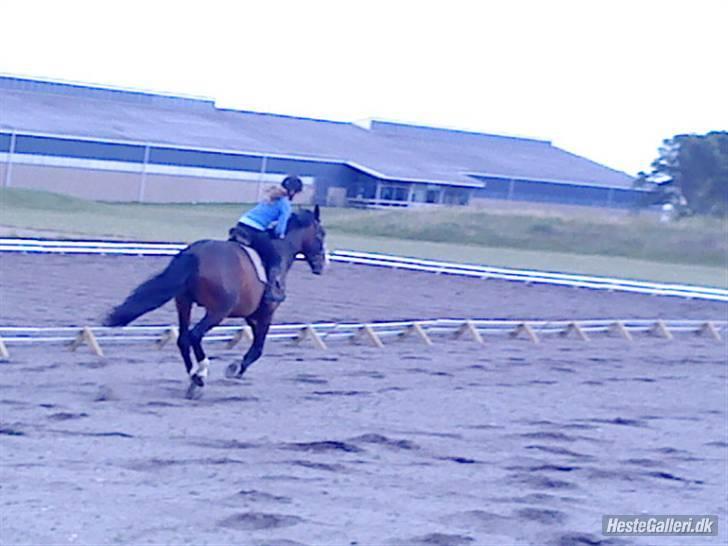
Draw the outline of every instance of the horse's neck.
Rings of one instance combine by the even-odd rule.
[[[301,251],[301,247],[300,234],[291,231],[284,239],[279,239],[274,242],[276,249],[280,254],[284,270],[284,274],[288,272],[294,263],[296,255]]]

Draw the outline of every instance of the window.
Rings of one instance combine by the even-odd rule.
[[[430,189],[426,191],[426,197],[425,202],[430,203],[439,203],[440,195],[440,190]]]
[[[438,186],[419,184],[415,184],[412,197],[413,202],[434,204],[439,203],[441,190]]]
[[[348,197],[368,199],[373,199],[376,194],[376,184],[373,180],[365,179],[364,180],[360,180],[349,186],[347,193]]]
[[[397,185],[385,184],[381,186],[380,193],[380,199],[384,200],[395,201],[407,201],[409,194],[409,186]]]
[[[464,189],[460,188],[449,188],[445,190],[443,198],[443,203],[450,205],[464,205],[468,203],[468,191]]]

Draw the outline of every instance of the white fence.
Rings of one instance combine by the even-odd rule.
[[[432,260],[409,258],[376,253],[337,250],[330,253],[330,261],[472,277],[487,279],[497,279],[520,282],[567,286],[610,291],[617,291],[728,302],[728,290],[723,289],[679,284],[668,284],[595,276],[461,264]],[[0,252],[87,254],[154,255],[174,255],[187,245],[177,243],[114,242],[108,241],[71,241],[32,239],[0,238]]]
[[[387,341],[412,337],[427,345],[432,345],[436,339],[447,340],[467,338],[484,345],[494,339],[522,336],[534,343],[540,343],[543,337],[572,337],[587,342],[594,336],[614,336],[631,342],[637,336],[655,336],[673,340],[675,335],[702,335],[721,342],[728,329],[728,321],[674,320],[570,320],[536,321],[443,319],[362,323],[339,323],[291,324],[273,325],[266,340],[276,342],[285,341],[297,344],[309,339],[318,349],[326,349],[330,342],[344,341],[365,343],[382,349]],[[0,358],[9,359],[9,346],[38,345],[62,345],[74,350],[85,344],[99,356],[104,356],[102,346],[140,344],[161,348],[176,341],[179,332],[173,325],[156,326],[132,326],[121,328],[97,327],[0,327]],[[252,334],[249,326],[215,326],[205,338],[205,342],[226,342],[229,349],[243,340],[252,340]]]

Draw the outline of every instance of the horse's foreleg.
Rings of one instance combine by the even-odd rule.
[[[202,387],[208,374],[209,364],[209,360],[206,356],[201,343],[204,336],[208,331],[218,325],[227,315],[227,311],[213,311],[207,310],[205,315],[195,326],[190,332],[189,339],[197,361],[189,371],[190,378],[197,386]]]
[[[270,327],[272,316],[268,315],[254,319],[248,319],[248,323],[251,327],[253,334],[253,341],[250,347],[244,356],[236,377],[241,377],[252,364],[259,359],[262,354],[266,337]]]

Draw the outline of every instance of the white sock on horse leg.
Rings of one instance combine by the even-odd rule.
[[[207,378],[210,363],[208,358],[206,356],[199,364],[200,370],[198,374],[199,375],[204,378]]]
[[[205,357],[202,361],[193,363],[193,366],[189,373],[190,377],[197,375],[198,377],[206,378],[208,374],[209,367],[210,361],[209,363],[209,358]]]

